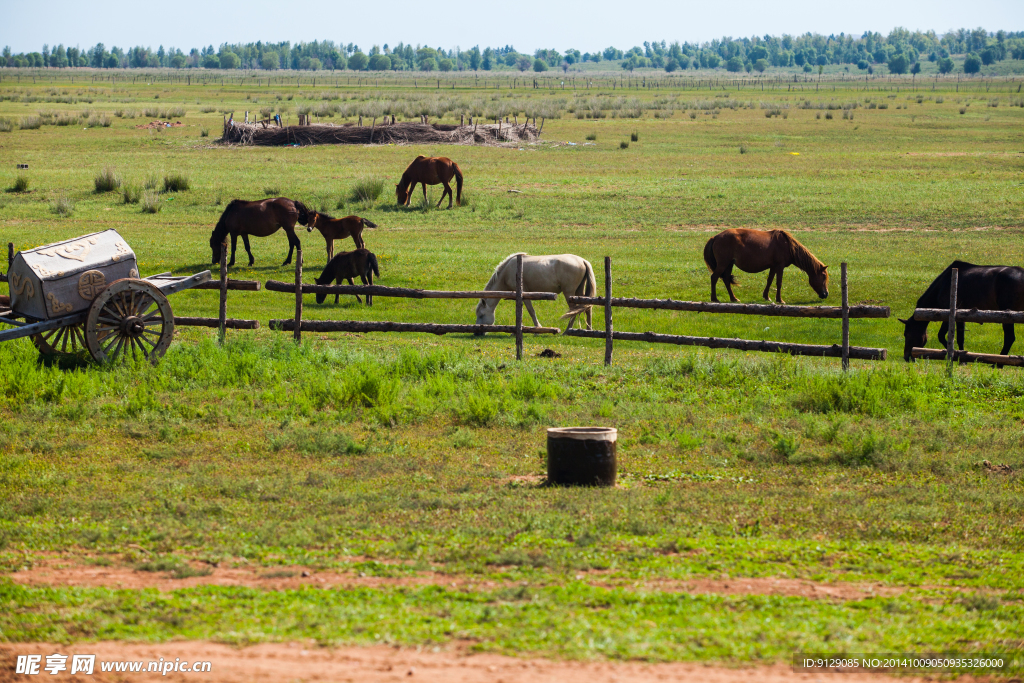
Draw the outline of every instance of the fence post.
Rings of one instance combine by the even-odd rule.
[[[950,292],[949,317],[947,336],[947,351],[948,371],[952,373],[955,351],[955,338],[956,324],[955,320],[957,305],[958,273],[958,268],[951,269]]]
[[[604,260],[605,278],[605,303],[604,307],[605,327],[605,357],[604,362],[606,366],[610,366],[612,362],[613,346],[613,334],[612,307],[611,303],[612,295],[611,270],[611,259],[607,255]]]
[[[219,306],[219,341],[222,345],[225,338],[226,330],[227,275],[227,241],[222,242],[222,252],[220,262],[220,283]]]
[[[841,266],[841,294],[842,316],[842,367],[844,372],[849,370],[849,357],[850,353],[849,348],[849,309],[848,286],[847,263],[842,261]]]
[[[517,255],[516,288],[516,330],[515,334],[516,338],[516,359],[521,361],[523,352],[523,255]]]
[[[302,273],[303,259],[301,245],[296,250],[295,282],[296,290],[295,315],[295,324],[293,336],[296,343],[301,343],[301,327],[303,306],[302,291]]]
[[[9,242],[7,246],[7,251],[8,271],[12,267],[15,251],[13,242]]]

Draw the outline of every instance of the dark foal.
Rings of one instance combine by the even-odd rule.
[[[340,286],[343,280],[347,280],[350,285],[354,285],[353,278],[359,277],[363,284],[373,284],[373,275],[380,276],[376,255],[365,249],[357,249],[353,251],[341,253],[331,259],[315,282],[319,285],[328,285],[333,281]],[[327,294],[316,293],[316,301],[319,305],[326,300]],[[372,295],[367,295],[367,305],[372,307]],[[335,304],[339,302],[340,295],[335,294]],[[362,299],[356,294],[357,301],[361,303]]]

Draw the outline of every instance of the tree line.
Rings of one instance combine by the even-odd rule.
[[[88,48],[43,45],[42,51],[15,54],[6,46],[0,55],[0,67],[50,67],[218,69],[397,71],[472,71],[573,69],[586,62],[610,62],[626,70],[652,68],[672,72],[688,69],[717,69],[761,72],[770,67],[796,67],[808,71],[830,65],[853,65],[872,72],[875,65],[885,64],[890,73],[919,72],[922,58],[935,63],[942,74],[954,70],[953,55],[964,55],[963,68],[968,74],[1005,59],[1024,60],[1024,32],[988,31],[982,28],[954,30],[941,34],[896,28],[887,35],[870,31],[860,36],[813,34],[714,39],[703,43],[649,41],[625,51],[612,47],[594,51],[539,49],[530,54],[518,52],[512,46],[446,50],[425,45],[374,45],[365,53],[354,43],[342,44],[333,41],[224,43],[216,50],[212,45],[193,49],[136,47],[125,49],[100,43]]]

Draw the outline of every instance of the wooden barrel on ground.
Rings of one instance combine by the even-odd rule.
[[[617,429],[608,427],[566,427],[562,428],[548,428],[547,434],[548,483],[558,485],[615,486],[617,472],[616,453]]]

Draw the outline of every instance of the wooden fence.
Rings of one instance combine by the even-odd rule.
[[[915,347],[911,348],[911,358],[941,360],[948,360],[951,368],[953,362],[977,362],[998,365],[1024,366],[1024,356],[976,353],[955,350],[956,322],[1016,324],[1024,322],[1024,312],[997,310],[957,309],[958,269],[954,267],[951,271],[950,294],[950,304],[948,309],[915,309],[913,319],[919,321],[936,321],[948,323],[946,350]]]
[[[378,286],[312,285],[302,283],[302,251],[299,247],[296,258],[295,283],[270,280],[266,284],[266,290],[295,294],[295,316],[291,319],[275,319],[269,321],[270,329],[293,332],[295,340],[301,342],[301,331],[320,332],[342,331],[355,332],[420,332],[441,335],[451,333],[469,333],[480,334],[488,332],[515,334],[517,359],[521,359],[523,351],[523,334],[557,334],[560,330],[554,327],[524,327],[522,323],[523,302],[527,300],[555,301],[558,294],[543,292],[523,292],[522,256],[517,256],[517,287],[515,291],[440,291]],[[355,321],[347,320],[307,321],[302,319],[303,314],[302,295],[309,294],[339,294],[424,299],[472,299],[491,298],[516,300],[516,322],[515,326],[472,324],[403,323],[384,321]]]
[[[676,301],[672,300],[612,298],[611,257],[605,257],[605,297],[566,297],[570,307],[591,306],[604,307],[605,331],[569,329],[564,333],[568,336],[605,339],[605,365],[611,365],[614,340],[636,341],[746,350],[842,358],[843,369],[848,369],[850,358],[868,360],[885,360],[887,353],[885,348],[851,347],[849,343],[849,319],[854,318],[889,318],[889,307],[871,306],[849,306],[848,299],[847,263],[842,263],[841,293],[842,305],[838,307]],[[818,345],[726,338],[683,336],[651,333],[616,332],[613,328],[612,309],[618,307],[771,316],[842,319],[842,344]]]

